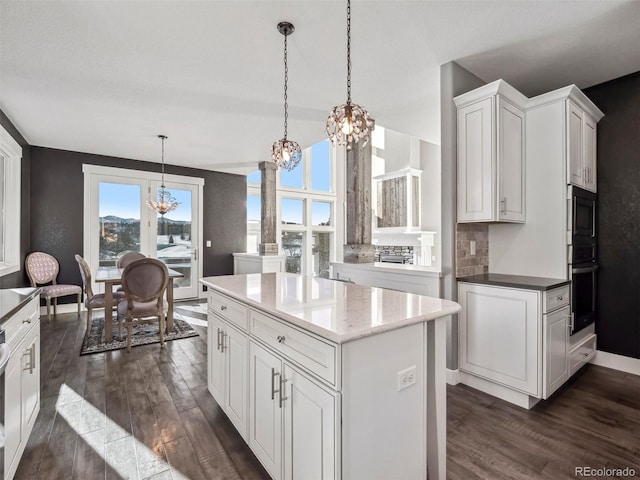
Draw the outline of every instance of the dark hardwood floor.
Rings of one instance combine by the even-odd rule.
[[[41,329],[42,402],[41,410],[17,473],[16,479],[116,479],[120,478],[185,479],[265,479],[269,477],[209,393],[206,386],[206,336],[168,342],[162,351],[159,344],[135,347],[129,355],[125,350],[79,357],[85,322],[73,314],[63,314],[49,324],[43,317]],[[462,385],[448,388],[448,478],[465,480],[480,479],[552,479],[575,478],[575,466],[633,468],[640,476],[640,377],[590,365],[550,399],[528,411]]]

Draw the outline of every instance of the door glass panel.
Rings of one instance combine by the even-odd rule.
[[[329,274],[331,251],[331,233],[325,232],[313,232],[312,239],[312,267],[313,275],[325,278],[329,278]]]
[[[281,220],[282,224],[297,225],[303,225],[303,206],[304,208],[303,200],[291,199],[283,198],[281,201]]]
[[[99,182],[99,266],[115,266],[119,256],[126,251],[140,251],[140,227],[141,189],[140,185]]]
[[[286,272],[299,274],[302,270],[303,233],[299,232],[290,232],[282,231],[281,244],[282,253],[286,258],[285,266]]]
[[[182,278],[173,278],[174,288],[181,288],[191,287],[193,282],[191,273],[193,256],[192,243],[192,190],[168,189],[180,204],[176,210],[168,213],[164,217],[157,213],[157,234],[156,238],[157,258],[163,261],[169,268],[184,274]]]
[[[312,201],[312,225],[317,226],[327,226],[331,225],[331,203],[328,202]]]

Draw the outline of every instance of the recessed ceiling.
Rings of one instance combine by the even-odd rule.
[[[341,0],[156,2],[152,1],[71,1],[37,2],[3,0],[0,4],[0,107],[32,145],[158,162],[161,158],[156,134],[167,134],[166,163],[215,170],[246,173],[268,158],[270,145],[283,134],[283,38],[275,27],[282,19],[294,23],[296,31],[289,39],[289,137],[306,146],[324,138],[324,122],[332,106],[346,101],[346,2]],[[353,101],[366,107],[381,126],[440,144],[439,66],[454,60],[486,81],[504,78],[528,96],[573,83],[582,88],[640,70],[640,2],[636,1],[352,1]]]

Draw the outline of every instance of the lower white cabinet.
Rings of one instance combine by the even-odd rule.
[[[209,313],[208,342],[208,389],[243,437],[247,439],[247,365],[248,339],[246,335],[224,321],[214,313]]]
[[[569,378],[569,326],[570,314],[568,286],[549,291],[542,291],[484,285],[460,282],[458,300],[461,306],[459,345],[461,371],[509,389],[538,399],[547,398]],[[482,388],[487,383],[479,383],[471,379],[472,386]],[[499,395],[503,390],[489,388],[487,392]],[[513,397],[507,394],[504,398],[509,401]]]
[[[4,435],[5,439],[4,458],[4,480],[10,480],[14,476],[40,408],[40,336],[39,297],[38,295],[3,325],[7,335],[6,340],[12,352],[5,373],[5,416]]]

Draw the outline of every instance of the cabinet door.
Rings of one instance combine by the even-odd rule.
[[[584,146],[583,139],[583,112],[571,101],[567,99],[567,156],[568,178],[568,183],[584,188],[585,172],[583,162],[583,150]]]
[[[498,113],[497,148],[498,174],[498,219],[502,221],[525,222],[525,113],[498,95],[497,103]]]
[[[490,221],[494,219],[493,215],[494,207],[492,200],[494,196],[495,185],[494,174],[494,160],[495,146],[493,140],[494,136],[493,113],[493,97],[472,104],[458,109],[457,116],[458,137],[457,188],[458,199],[457,204],[458,222]]]
[[[597,136],[596,131],[596,122],[591,118],[585,114],[584,117],[584,146],[583,150],[584,154],[584,169],[585,177],[584,188],[595,193],[597,189],[596,168],[597,167],[596,160],[597,153],[596,146],[596,140]]]
[[[230,419],[245,440],[247,436],[247,369],[248,341],[247,336],[227,324],[224,336],[223,347],[226,358],[226,367],[225,410]]]
[[[225,371],[225,357],[224,353],[220,347],[220,341],[224,332],[224,322],[216,315],[210,312],[208,313],[208,388],[210,392],[219,405],[224,408],[224,403],[225,397],[224,393]]]
[[[462,307],[459,317],[460,321],[459,349],[460,361],[460,370],[497,382],[533,396],[538,396],[539,347],[539,293],[534,291],[460,283],[458,301]]]
[[[315,382],[285,364],[284,374],[286,393],[284,403],[284,480],[304,479],[309,480],[326,480],[336,478],[336,450],[337,446],[336,437],[336,396],[319,387]]]
[[[249,445],[262,464],[274,480],[280,480],[282,476],[282,410],[279,399],[280,376],[282,372],[282,364],[278,358],[251,340],[250,347],[249,422]]]
[[[26,436],[25,432],[30,432],[34,424],[39,411],[40,401],[40,345],[39,324],[37,324],[25,340],[23,350],[23,358],[22,379],[21,388],[22,386],[23,418],[22,422],[23,428],[23,436]]]
[[[22,443],[27,439],[23,439],[21,426],[22,422],[22,406],[23,408],[21,383],[22,373],[22,360],[23,344],[20,344],[17,351],[13,352],[11,357],[8,362],[4,377],[5,387],[5,414],[4,437],[5,441],[4,450],[4,460],[5,476],[9,473],[14,472],[20,459],[19,453],[22,451]]]
[[[543,398],[546,399],[566,381],[569,377],[569,353],[568,349],[569,339],[569,326],[568,321],[570,313],[568,306],[543,317],[543,350],[544,354],[543,359]]]

